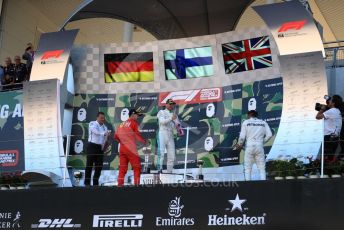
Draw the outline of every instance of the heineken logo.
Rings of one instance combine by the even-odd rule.
[[[246,204],[247,200],[245,199],[240,199],[239,193],[238,195],[237,193],[235,199],[231,199],[227,201],[231,204],[231,207],[225,209],[226,211],[230,211],[231,214],[217,215],[218,214],[208,215],[208,226],[225,226],[246,225],[265,225],[266,217],[266,213],[264,213],[257,215],[249,215],[244,213],[244,212],[249,209],[247,207],[243,207],[243,204]]]

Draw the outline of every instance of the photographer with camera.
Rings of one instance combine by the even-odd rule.
[[[331,161],[336,161],[335,153],[339,143],[339,136],[341,131],[342,125],[342,117],[340,109],[343,105],[343,99],[338,95],[334,95],[331,97],[327,97],[326,105],[322,105],[317,102],[316,109],[318,112],[315,118],[319,120],[324,118],[324,156],[326,160]]]

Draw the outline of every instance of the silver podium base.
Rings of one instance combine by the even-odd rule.
[[[165,173],[151,173],[149,174],[141,174],[140,183],[141,185],[148,184],[170,184],[183,183],[184,181],[184,179],[183,174]],[[188,175],[187,176],[186,180],[193,180],[194,178],[192,176]],[[133,181],[133,175],[132,178],[129,179],[132,181]]]
[[[147,185],[164,184],[168,184],[189,183],[201,183],[205,181],[195,179],[191,176],[189,175],[188,174],[185,182],[183,174],[165,173],[151,173],[149,174],[141,174],[140,181],[140,185]],[[124,187],[125,186],[133,186],[134,176],[132,175],[128,177],[128,181],[125,181]],[[112,181],[114,182],[107,183],[103,183],[102,186],[117,186],[117,181]]]

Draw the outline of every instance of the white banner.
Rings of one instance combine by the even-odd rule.
[[[325,54],[323,44],[320,34],[315,24],[312,16],[304,7],[300,2],[295,0],[296,1],[291,1],[280,3],[255,6],[253,8],[267,24],[277,44],[280,55],[285,55],[310,52],[321,51],[325,58]]]
[[[60,84],[58,79],[52,79],[54,80],[49,80],[29,82],[24,82],[24,137],[25,159],[25,171],[45,172],[49,172],[53,173],[61,178],[61,184],[64,173],[65,160],[63,148],[63,142],[61,133],[60,102]]]
[[[321,120],[316,120],[315,118],[317,111],[315,111],[315,102],[325,103],[324,96],[327,92],[327,81],[323,59],[320,52],[301,54],[283,56],[279,57],[280,61],[280,68],[283,79],[283,107],[281,120],[276,138],[267,159],[282,159],[296,157],[306,159],[306,157],[316,157],[320,149],[323,137],[323,124]]]
[[[42,34],[39,43],[38,48],[35,54],[32,70],[30,77],[30,81],[44,80],[49,79],[59,79],[62,85],[64,78],[67,66],[69,59],[70,51],[73,45],[74,40],[77,34],[78,30],[71,30],[69,31],[62,31]]]

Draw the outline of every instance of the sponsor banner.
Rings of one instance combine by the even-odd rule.
[[[246,206],[247,199],[240,199],[238,192],[234,198],[228,200],[231,206],[226,208],[224,214],[214,214],[208,215],[208,226],[246,226],[265,225],[266,221],[267,213],[261,213],[253,215],[251,214],[246,214],[247,210],[250,208]]]
[[[288,1],[281,3],[269,4],[257,6],[253,6],[253,8],[265,22],[271,31],[278,48],[280,55],[286,55],[303,53],[321,51],[324,57],[325,57],[324,49],[321,37],[312,16],[300,2],[301,1]]]
[[[316,112],[314,108],[316,102],[325,103],[324,96],[327,92],[327,86],[324,62],[320,52],[314,52],[314,53],[280,56],[281,69],[281,73],[283,77],[284,96],[282,116],[280,117],[275,113],[265,119],[270,124],[274,124],[273,127],[278,127],[278,132],[270,152],[267,157],[269,159],[283,159],[296,157],[303,161],[307,161],[307,157],[312,157],[315,159],[318,155],[323,138],[323,120],[315,120]],[[308,88],[312,85],[312,89]]]
[[[291,180],[280,183],[275,181],[255,182],[240,182],[193,184],[174,184],[173,186],[149,185],[134,188],[128,187],[117,189],[108,187],[68,189],[19,190],[14,192],[1,191],[0,201],[1,205],[0,216],[0,229],[26,229],[83,229],[88,230],[109,229],[141,229],[146,230],[183,229],[187,230],[200,229],[231,229],[246,230],[289,229],[318,230],[322,229],[341,230],[343,226],[343,219],[341,209],[344,202],[344,179],[328,179],[326,180]],[[92,196],[92,201],[90,206],[90,196]]]
[[[109,214],[111,215],[94,215],[93,218],[93,222],[92,227],[95,228],[138,228],[142,227],[143,223],[143,215],[141,214],[127,214],[113,215]]]
[[[58,229],[62,229],[66,228],[70,229],[77,228],[81,228],[81,224],[76,224],[72,223],[74,219],[70,218],[66,219],[65,218],[59,219],[50,219],[44,218],[46,219],[40,219],[38,220],[38,224],[32,224],[31,227],[33,229],[52,229],[50,228]]]
[[[63,31],[47,33],[42,34],[39,42],[37,50],[35,54],[35,58],[32,69],[30,77],[30,81],[44,80],[51,79],[59,79],[61,84],[63,83],[67,65],[68,64],[70,51],[73,45],[75,37],[76,37],[78,30],[70,30],[68,31]]]
[[[159,94],[159,106],[163,106],[165,105],[167,100],[169,99],[173,99],[178,105],[188,104],[205,103],[221,101],[222,99],[222,88],[218,87],[219,88],[212,88],[195,90],[191,90],[172,92],[164,92]]]
[[[0,211],[0,229],[12,229],[10,230],[17,229],[22,229],[22,215],[20,211],[9,212],[2,209],[2,211]]]
[[[19,171],[24,171],[24,134],[23,127],[24,129],[23,114],[23,99],[22,90],[7,92],[0,92],[0,141],[1,139],[0,147],[0,172]]]
[[[19,158],[19,154],[18,150],[7,150],[3,151],[0,151],[0,165],[3,167],[17,166]]]
[[[161,227],[166,226],[166,227],[175,226],[191,226],[195,225],[195,218],[191,218],[183,217],[182,215],[182,211],[184,207],[184,206],[181,202],[181,197],[176,197],[170,201],[168,207],[168,217],[156,217],[156,225],[157,227]]]

